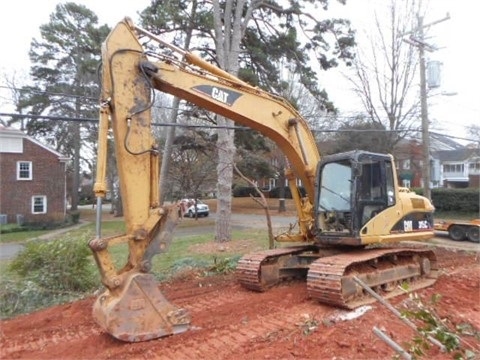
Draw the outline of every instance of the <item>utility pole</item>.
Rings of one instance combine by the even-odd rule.
[[[422,133],[422,162],[423,184],[423,195],[431,200],[430,181],[431,183],[430,154],[429,122],[428,115],[427,93],[426,74],[425,46],[418,46],[419,51],[420,65],[420,85],[421,107]],[[418,29],[420,38],[423,42],[424,37],[423,26],[423,17],[419,16],[418,19]]]
[[[421,108],[422,140],[422,166],[423,188],[423,195],[429,199],[431,199],[431,191],[430,187],[431,179],[430,154],[429,122],[428,115],[427,90],[426,68],[425,51],[433,51],[437,49],[424,41],[424,29],[428,28],[434,25],[447,20],[451,18],[448,13],[445,18],[433,22],[428,24],[423,25],[423,16],[417,15],[418,22],[416,30],[412,32],[417,36],[411,35],[409,39],[405,41],[419,49],[420,75],[420,86]]]

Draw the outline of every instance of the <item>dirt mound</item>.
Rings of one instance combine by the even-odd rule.
[[[94,322],[91,315],[94,297],[75,302],[1,322],[0,355],[2,359],[222,359],[385,359],[393,358],[394,352],[372,332],[374,326],[381,329],[401,345],[412,341],[414,335],[410,329],[381,305],[377,303],[367,309],[364,315],[345,321],[351,313],[320,304],[308,298],[305,283],[295,282],[278,286],[265,293],[257,293],[246,290],[238,285],[232,275],[207,277],[191,272],[177,279],[160,285],[162,292],[173,303],[188,310],[192,317],[192,327],[190,331],[174,336],[141,343],[123,343],[104,333]],[[451,327],[471,325],[480,330],[480,264],[476,254],[443,250],[437,252],[442,273],[434,286],[417,292],[421,297],[427,299],[436,294],[443,295],[435,310]],[[477,336],[463,336],[469,346],[480,353],[480,339],[477,332]],[[452,354],[442,354],[434,346],[427,352],[428,358],[452,359]],[[409,301],[406,295],[394,299],[392,303],[398,308]]]

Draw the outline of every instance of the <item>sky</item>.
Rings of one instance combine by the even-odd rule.
[[[0,6],[0,43],[2,51],[2,55],[0,61],[0,71],[7,69],[10,70],[18,70],[28,68],[30,64],[28,54],[32,38],[39,38],[39,27],[43,24],[48,23],[50,15],[54,12],[57,4],[69,2],[64,0],[17,0],[8,2],[4,0]],[[106,23],[112,27],[126,16],[128,16],[135,20],[137,19],[136,14],[149,5],[150,0],[125,0],[121,1],[105,0],[70,0],[73,2],[84,5],[99,16],[99,24],[104,24]]]
[[[439,49],[433,52],[426,52],[426,61],[441,61],[441,84],[439,88],[431,90],[428,102],[428,112],[430,123],[430,131],[461,137],[467,137],[465,126],[476,124],[480,124],[480,106],[478,86],[480,79],[480,67],[478,61],[480,50],[474,37],[475,25],[478,21],[478,13],[474,10],[475,0],[424,0],[422,4],[429,7],[425,15],[424,24],[428,24],[446,18],[449,14],[449,19],[432,26],[428,31],[427,37],[428,43],[433,45]],[[367,39],[361,37],[363,33],[369,29],[373,20],[373,11],[385,6],[388,0],[347,0],[347,6],[336,6],[334,10],[342,17],[349,18],[357,31],[359,46]],[[353,109],[358,109],[358,105],[348,106],[349,101],[358,104],[348,93],[349,83],[335,72],[327,72],[325,76],[328,84],[327,91],[337,105],[348,114]],[[420,82],[418,75],[418,87]]]
[[[479,48],[477,39],[474,37],[475,25],[478,21],[474,0],[430,0],[430,9],[425,18],[424,23],[428,23],[445,17],[448,12],[451,19],[432,27],[429,34],[433,36],[430,41],[441,49],[428,54],[428,59],[442,61],[442,86],[435,90],[436,95],[429,99],[429,118],[431,122],[430,130],[466,138],[465,125],[480,124],[480,112],[478,84],[480,80],[480,67],[478,61]],[[3,1],[0,7],[0,47],[3,53],[0,57],[0,86],[5,86],[3,74],[15,73],[17,79],[28,76],[30,64],[28,54],[32,37],[39,37],[39,26],[48,22],[50,14],[54,12],[55,6],[64,0],[18,0],[10,2]],[[77,0],[76,3],[83,4],[98,15],[100,24],[106,23],[113,26],[127,15],[136,20],[137,12],[147,7],[151,0],[120,1],[104,0]],[[345,114],[356,113],[361,110],[359,103],[353,96],[348,82],[344,77],[342,69],[320,73],[319,78],[337,107]],[[385,4],[386,0],[347,0],[346,6],[333,6],[336,1],[330,0],[332,4],[331,9],[336,15],[350,19],[360,34],[372,24],[372,11]],[[0,112],[10,112],[11,108],[5,98],[5,92],[0,88]]]

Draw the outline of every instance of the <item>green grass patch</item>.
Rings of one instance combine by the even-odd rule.
[[[253,248],[256,249],[264,249],[268,248],[268,239],[267,232],[263,230],[232,231],[232,242],[228,242],[223,244],[214,244],[211,234],[184,236],[174,238],[168,252],[155,256],[152,262],[152,271],[159,280],[164,280],[173,276],[178,272],[187,270],[200,269],[204,270],[206,274],[215,273],[224,273],[234,270],[239,259]],[[245,246],[229,246],[242,241],[245,241]],[[196,251],[195,249],[201,247],[203,251]],[[220,252],[217,248],[222,247],[225,249]],[[205,248],[201,245],[210,245]]]
[[[51,230],[27,230],[23,231],[18,231],[0,234],[0,242],[4,243],[13,242],[21,242],[41,236],[51,232]]]
[[[69,238],[75,238],[80,235],[86,235],[91,237],[95,236],[95,230],[96,226],[95,223],[87,223],[82,226],[74,228],[65,228],[54,230],[30,230],[26,229],[22,231],[17,231],[1,234],[0,235],[0,242],[5,243],[24,242],[29,240],[33,240],[45,235],[50,234],[52,239]],[[117,221],[108,221],[102,222],[102,236],[106,237],[124,233],[125,231],[125,224],[123,220],[119,220]],[[56,236],[54,232],[59,230],[63,231]]]

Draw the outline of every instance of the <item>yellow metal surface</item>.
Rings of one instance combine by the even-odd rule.
[[[109,289],[98,297],[94,305],[93,312],[94,319],[104,330],[119,340],[130,342],[139,342],[183,332],[189,329],[190,317],[186,311],[176,307],[168,302],[159,290],[153,275],[139,273],[130,275],[122,287],[121,292],[113,294]]]

